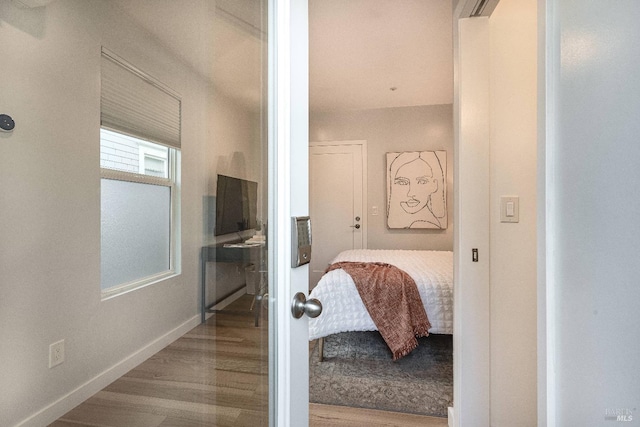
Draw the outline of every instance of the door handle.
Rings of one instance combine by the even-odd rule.
[[[313,318],[317,317],[321,314],[322,310],[322,305],[319,300],[313,298],[308,300],[306,298],[305,294],[299,291],[293,298],[291,309],[293,317],[297,319],[301,318],[303,314],[307,314],[308,317]]]
[[[351,226],[349,226],[356,229],[360,229],[361,227],[361,225],[360,224],[356,224]]]

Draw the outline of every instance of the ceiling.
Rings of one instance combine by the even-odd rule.
[[[310,0],[310,102],[313,110],[343,109],[363,109],[423,105],[452,104],[453,94],[452,6],[449,0]]]
[[[309,0],[310,58],[310,107],[311,111],[364,109],[452,103],[453,93],[452,0]],[[218,90],[248,106],[259,106],[262,91],[261,64],[264,37],[261,0],[181,0],[177,9],[175,0],[113,0],[135,21],[200,74],[211,80]]]

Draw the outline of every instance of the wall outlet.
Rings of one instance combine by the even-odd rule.
[[[65,358],[64,340],[60,340],[60,341],[50,344],[49,349],[49,368],[52,368],[63,363]]]

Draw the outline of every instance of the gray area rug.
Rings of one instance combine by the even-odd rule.
[[[348,332],[325,337],[324,362],[318,362],[318,348],[317,341],[310,355],[310,401],[316,403],[357,407],[418,414],[443,417],[447,417],[447,406],[453,406],[453,372],[452,335],[433,335],[418,339],[419,345],[412,353],[397,361],[393,361],[389,349],[378,332]]]

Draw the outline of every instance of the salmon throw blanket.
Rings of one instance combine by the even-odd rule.
[[[418,343],[416,337],[428,336],[428,331],[431,327],[415,282],[406,272],[392,265],[384,263],[350,262],[338,262],[329,266],[326,272],[341,268],[352,277],[361,298],[375,325],[392,352],[393,361],[403,357],[417,347]]]

